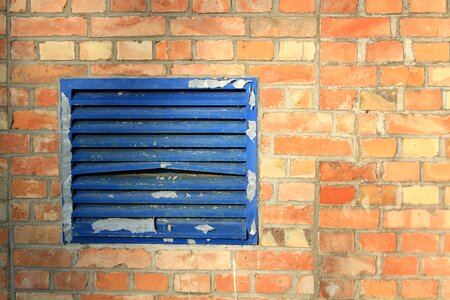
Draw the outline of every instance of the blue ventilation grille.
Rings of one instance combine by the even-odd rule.
[[[256,97],[257,85],[255,79],[214,80],[210,79],[187,79],[61,79],[61,92],[62,156],[61,166],[63,197],[63,229],[65,242],[88,243],[247,244],[257,244],[257,125]]]

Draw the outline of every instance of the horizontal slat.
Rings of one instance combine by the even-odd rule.
[[[101,148],[110,147],[163,148],[187,148],[232,148],[245,147],[246,135],[168,135],[166,136],[156,135],[84,135],[75,134],[72,143],[72,147],[84,147]]]
[[[72,162],[84,162],[89,161],[96,162],[118,162],[122,161],[159,162],[190,161],[205,161],[218,162],[222,161],[233,162],[245,162],[245,150],[235,149],[206,149],[202,150],[174,149],[167,150],[155,149],[140,149],[136,148],[130,149],[88,149],[82,148],[73,150]]]
[[[163,108],[159,107],[75,107],[72,112],[71,116],[72,120],[87,119],[241,119],[245,119],[245,107],[167,107]]]
[[[113,106],[236,106],[234,105],[246,106],[245,90],[226,91],[214,90],[201,91],[185,90],[172,91],[164,90],[156,90],[152,91],[118,92],[76,92],[70,104],[74,105]]]
[[[113,205],[79,204],[74,207],[72,217],[78,217],[101,218],[110,218],[114,217],[127,218],[155,218],[159,217],[174,218],[245,218],[246,214],[246,210],[244,205],[225,206],[213,205]]]
[[[246,168],[245,163],[212,163],[190,162],[134,162],[125,162],[123,163],[74,163],[72,174],[74,175],[91,174],[111,172],[139,171],[148,170],[164,169],[169,170],[177,170],[210,173],[241,175],[246,175]]]
[[[80,218],[75,218],[73,224],[73,228],[76,236],[85,237],[93,236],[98,237],[149,237],[172,238],[217,238],[240,239],[245,239],[247,235],[246,232],[246,228],[245,219],[225,219],[221,220],[213,219],[156,219],[156,232],[132,233],[126,230],[112,231],[99,231],[96,234],[92,228],[92,224],[96,221],[102,219]],[[206,233],[196,228],[198,226],[209,226],[214,229]]]
[[[206,191],[202,192],[194,191],[158,191],[154,192],[146,191],[117,191],[87,190],[80,190],[75,192],[72,198],[74,203],[98,203],[104,204],[108,203],[115,204],[195,204],[226,204],[230,205],[235,204],[245,204],[248,202],[245,191],[234,191],[210,192]]]
[[[230,133],[234,134],[245,133],[247,129],[247,125],[245,121],[74,121],[72,128],[71,133],[92,133],[96,134],[103,133],[185,133]]]
[[[108,190],[211,190],[245,190],[247,185],[247,178],[243,176],[182,176],[174,174],[173,175],[145,176],[125,176],[121,175],[101,176],[79,176],[72,180],[73,188],[83,190],[89,189]]]

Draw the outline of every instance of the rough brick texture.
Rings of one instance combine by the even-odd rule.
[[[239,299],[450,299],[450,92],[450,2],[445,0],[54,0],[0,0],[0,299],[126,300]],[[174,77],[178,76],[225,77],[256,76],[259,80],[259,193],[260,245],[243,248],[232,246],[197,246],[87,245],[82,247],[63,244],[61,240],[61,203],[59,169],[58,78],[87,76]]]

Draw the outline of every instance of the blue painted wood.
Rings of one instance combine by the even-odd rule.
[[[235,149],[179,149],[172,149],[168,150],[158,149],[140,149],[136,148],[130,149],[92,149],[80,148],[74,150],[72,160],[74,162],[85,162],[89,161],[94,162],[119,162],[130,161],[165,162],[189,161],[234,162],[245,162],[245,150]]]
[[[127,218],[149,218],[153,217],[166,218],[245,218],[245,206],[235,205],[149,205],[109,205],[87,204],[77,204],[74,208],[73,213],[73,217],[96,218],[110,218],[114,217]]]
[[[88,135],[78,134],[74,136],[72,143],[73,147],[81,147],[85,148],[89,147],[94,148],[129,148],[127,147],[136,148],[245,148],[246,135],[143,135],[134,135],[130,134],[122,135]]]
[[[230,133],[234,134],[245,133],[246,129],[246,121],[74,121],[72,128],[72,133],[93,133],[95,134],[104,133],[108,134],[113,133],[195,133]]]
[[[235,204],[247,204],[246,193],[243,191],[188,191],[171,191],[170,194],[157,192],[147,191],[121,191],[85,190],[75,190],[72,201],[75,203],[96,204],[187,204],[226,204],[230,205]]]
[[[85,175],[74,177],[72,185],[73,189],[87,189],[110,190],[206,190],[245,190],[247,185],[245,176],[190,176],[175,174],[159,174],[161,175],[137,176],[116,175],[100,176],[95,176]]]
[[[152,238],[144,237],[146,238],[134,237],[122,237],[118,238],[104,237],[78,237],[74,236],[72,240],[73,243],[88,244],[153,244],[163,244],[168,245],[164,247],[170,247],[170,245],[190,245],[194,244],[199,245],[242,245],[251,244],[249,239],[241,239],[243,240],[236,239],[206,238],[195,238],[187,239],[175,238],[169,242],[164,240],[163,238]]]
[[[246,175],[246,167],[244,163],[222,163],[180,162],[126,162],[122,163],[75,163],[72,170],[72,175],[94,174],[110,172],[138,171],[159,169],[187,171],[207,173],[240,175]]]
[[[112,119],[164,119],[168,120],[175,119],[215,119],[219,120],[224,119],[230,119],[245,120],[245,107],[159,107],[83,107],[74,107],[72,114],[72,120],[89,120]]]

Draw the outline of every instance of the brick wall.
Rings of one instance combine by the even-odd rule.
[[[0,3],[0,269],[0,299],[31,299],[117,300],[126,299],[259,299],[450,298],[450,59],[450,0],[173,0],[7,0]],[[58,79],[64,76],[92,77],[125,76],[257,76],[260,83],[259,114],[260,206],[260,246],[149,246],[63,245],[61,239],[58,140]]]

